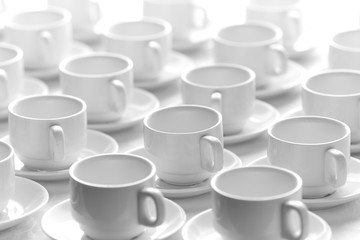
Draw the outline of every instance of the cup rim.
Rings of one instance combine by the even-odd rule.
[[[336,142],[341,141],[347,138],[350,138],[350,135],[351,131],[349,126],[343,122],[336,119],[322,116],[314,116],[311,115],[307,116],[296,116],[283,119],[275,123],[267,129],[268,136],[280,142],[283,142],[288,143],[293,145],[310,146],[318,146],[331,144]],[[336,139],[329,141],[327,141],[312,143],[297,142],[286,140],[277,136],[273,135],[274,128],[278,126],[279,124],[283,124],[284,122],[293,121],[297,119],[323,119],[326,121],[332,122],[337,124],[345,129],[345,134],[342,136]]]
[[[328,69],[311,75],[305,79],[302,84],[302,88],[306,91],[320,96],[324,96],[336,98],[344,98],[349,97],[360,96],[360,91],[359,93],[345,94],[333,94],[320,92],[310,88],[308,85],[315,77],[319,77],[324,75],[328,75],[333,73],[350,74],[354,75],[358,75],[360,82],[360,70],[350,69]]]
[[[10,159],[14,156],[15,152],[14,154],[14,148],[9,144],[1,140],[0,141],[0,145],[2,145],[9,149],[9,154],[5,157],[2,159],[0,159],[0,163],[10,160],[12,160]]]
[[[174,135],[189,135],[196,134],[204,132],[206,132],[219,126],[222,127],[222,115],[217,111],[209,107],[201,105],[189,104],[185,104],[181,105],[164,107],[154,111],[146,116],[143,121],[143,126],[148,129],[154,132],[163,134]],[[160,112],[167,111],[170,109],[176,109],[183,108],[194,108],[207,109],[205,110],[210,111],[213,113],[217,116],[217,120],[215,124],[211,125],[210,127],[195,131],[181,132],[174,132],[164,131],[157,129],[154,128],[150,126],[149,122],[153,115]]]
[[[23,50],[19,47],[15,45],[5,42],[1,42],[0,45],[0,47],[13,50],[17,54],[13,58],[0,62],[0,66],[3,66],[11,64],[16,62],[22,59],[24,55],[23,52]]]
[[[124,153],[102,153],[104,154],[99,154],[87,157],[73,163],[69,169],[69,174],[71,179],[77,182],[87,186],[98,188],[110,189],[123,188],[139,185],[140,184],[146,182],[152,178],[155,177],[156,172],[156,168],[155,164],[146,158],[141,156],[132,154]],[[91,183],[83,180],[78,177],[75,173],[75,171],[83,162],[88,161],[95,161],[95,160],[103,158],[104,157],[125,157],[134,159],[145,162],[151,167],[151,171],[150,172],[146,177],[139,180],[124,184],[105,184]]]
[[[8,107],[9,114],[10,114],[19,118],[35,121],[40,121],[59,120],[71,118],[75,116],[80,115],[85,113],[86,115],[87,106],[85,102],[85,101],[80,98],[70,95],[62,94],[64,95],[36,95],[17,99],[11,102]],[[60,117],[46,118],[37,118],[25,116],[21,114],[15,112],[14,109],[18,104],[29,99],[35,99],[38,98],[54,98],[71,99],[72,101],[76,101],[80,103],[82,108],[78,111],[72,114]]]
[[[171,34],[172,30],[172,28],[171,24],[167,21],[163,19],[154,17],[143,17],[142,19],[133,21],[119,22],[114,23],[111,25],[104,31],[102,33],[103,36],[109,39],[117,40],[132,41],[147,41],[156,40],[160,38]],[[114,34],[116,33],[111,32],[111,28],[115,27],[115,26],[127,24],[132,23],[143,23],[141,22],[150,23],[154,23],[160,25],[164,28],[163,31],[157,33],[140,36],[133,36]]]
[[[227,89],[235,87],[243,86],[255,81],[255,72],[251,69],[245,66],[236,64],[226,63],[218,63],[214,64],[211,64],[203,66],[193,68],[189,70],[182,73],[181,76],[181,80],[190,85],[203,88],[210,89]],[[212,69],[214,68],[221,68],[226,69],[224,68],[235,69],[240,70],[249,74],[249,78],[242,82],[226,85],[213,86],[197,83],[194,82],[189,80],[188,75],[196,71],[206,69]]]
[[[330,46],[337,49],[344,51],[351,52],[360,52],[360,47],[352,47],[341,44],[336,41],[335,42],[335,38],[337,38],[339,36],[355,32],[359,32],[359,36],[360,34],[360,30],[358,29],[353,29],[351,30],[343,31],[336,34],[331,38],[330,42]]]
[[[210,182],[211,189],[221,195],[229,198],[237,200],[246,201],[258,202],[275,200],[285,198],[294,194],[302,189],[303,182],[301,178],[298,174],[291,170],[285,168],[274,166],[260,165],[258,166],[249,166],[242,168],[236,168],[216,173],[212,178]],[[228,193],[220,189],[217,185],[218,178],[225,174],[229,172],[242,171],[246,171],[250,169],[256,169],[266,169],[269,171],[276,171],[285,173],[293,177],[296,181],[295,187],[288,191],[283,193],[270,196],[260,197],[246,197]]]
[[[64,7],[52,6],[48,6],[47,8],[43,9],[27,11],[18,12],[12,15],[8,19],[4,26],[7,28],[15,29],[19,29],[23,31],[30,31],[43,30],[56,28],[63,25],[65,23],[70,23],[72,18],[72,16],[69,10],[65,9]],[[29,25],[22,24],[14,22],[13,19],[24,14],[34,13],[38,13],[36,12],[48,12],[57,13],[63,16],[62,17],[62,18],[56,21],[48,23]]]
[[[106,77],[110,77],[114,76],[121,75],[132,70],[134,65],[132,60],[128,57],[124,55],[115,53],[99,52],[95,52],[91,53],[87,53],[76,55],[66,58],[60,62],[59,67],[60,72],[69,75],[76,77],[83,78],[93,78]],[[109,57],[115,59],[120,59],[126,62],[127,66],[121,70],[109,73],[99,74],[91,74],[77,73],[73,71],[71,71],[67,69],[68,65],[74,61],[80,59],[91,58],[93,57]]]
[[[218,30],[213,38],[214,41],[225,45],[236,47],[254,47],[265,46],[281,41],[283,34],[280,28],[276,25],[272,23],[268,22],[252,20],[253,21],[248,21],[244,23],[226,26]],[[274,36],[272,38],[260,41],[252,42],[238,42],[222,38],[220,35],[221,32],[228,29],[237,27],[241,27],[242,26],[250,26],[261,27],[265,28],[270,29],[274,32]]]

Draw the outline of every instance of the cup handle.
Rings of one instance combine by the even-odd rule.
[[[119,80],[117,79],[113,79],[115,80],[111,80],[109,86],[110,84],[110,110],[111,108],[114,112],[118,112],[119,113],[125,110],[127,103],[127,96],[124,84]]]
[[[201,167],[205,170],[211,172],[216,172],[222,169],[223,167],[223,146],[220,140],[217,138],[213,136],[202,136],[200,140],[200,147],[201,163]]]
[[[90,14],[90,20],[93,22],[91,23],[95,23],[100,19],[101,13],[100,6],[98,2],[94,1],[90,1],[90,10],[89,8]]]
[[[6,72],[2,69],[0,69],[0,100],[2,101],[6,101],[8,98],[7,81],[8,77]]]
[[[52,53],[48,50],[50,49],[50,45],[52,41],[53,37],[51,33],[48,31],[42,31],[41,33],[40,31],[40,36],[39,36],[41,44],[40,45],[40,49],[42,57],[42,58],[45,61],[51,57],[48,56]]]
[[[158,189],[150,188],[143,188],[145,189],[140,190],[138,194],[138,220],[140,224],[150,227],[154,227],[159,225],[163,223],[165,219],[165,205],[164,198],[162,194]],[[147,214],[148,208],[146,201],[147,197],[153,200],[156,210],[156,216],[152,217]]]
[[[269,60],[271,63],[275,62],[275,65],[274,67],[273,64],[269,64],[271,67],[270,71],[271,73],[276,75],[281,74],[287,71],[287,64],[288,58],[287,53],[284,47],[280,44],[273,44],[269,46],[269,49],[271,53],[271,56]],[[273,59],[275,56],[275,61]]]
[[[49,139],[50,147],[50,152],[52,155],[52,159],[56,161],[61,161],[64,159],[65,153],[65,141],[63,129],[58,125],[54,125],[50,127]]]
[[[330,183],[334,188],[341,186],[345,184],[347,180],[347,164],[345,155],[340,151],[336,149],[330,149],[326,151],[325,156],[325,162],[324,173],[325,179],[324,179],[326,183]],[[336,164],[336,172],[335,176],[332,174],[328,174],[331,172],[330,165],[332,159],[334,159]]]
[[[281,228],[282,236],[284,239],[297,240],[301,240],[308,236],[309,232],[309,221],[308,210],[306,206],[303,202],[295,200],[289,200],[282,204],[281,209]],[[288,218],[291,211],[295,211],[298,215],[300,220],[300,231],[294,231],[289,224],[290,220],[289,222]]]
[[[299,35],[300,35],[301,31],[301,15],[300,11],[296,10],[292,10],[287,13],[287,17],[289,20],[287,27],[289,30],[292,42],[293,40],[294,42]]]
[[[155,55],[155,61],[149,61],[150,65],[151,63],[151,68],[156,71],[156,70],[160,69],[163,63],[162,64],[161,51],[161,46],[158,42],[154,41],[150,41],[148,44],[148,47],[150,51],[150,54]]]
[[[194,27],[198,29],[202,29],[208,26],[209,23],[209,19],[207,14],[206,9],[200,6],[194,6],[195,16]]]
[[[211,107],[216,110],[222,114],[222,94],[219,92],[215,92],[211,94]]]

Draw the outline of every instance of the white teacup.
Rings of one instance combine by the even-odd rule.
[[[5,108],[11,101],[16,98],[23,88],[23,77],[24,73],[23,58],[23,51],[18,47],[12,44],[2,42],[0,45],[0,108]]]
[[[13,195],[15,190],[15,182],[14,159],[14,151],[12,147],[8,144],[4,142],[0,141],[0,196],[0,213],[5,209],[8,204],[9,201]]]
[[[192,0],[144,0],[143,11],[145,16],[161,18],[167,21],[171,24],[173,32],[173,36],[174,40],[179,39],[187,39],[193,32],[198,31],[204,29],[208,26],[208,19],[206,9],[198,5]]]
[[[155,18],[144,18],[138,21],[122,22],[115,23],[105,31],[103,33],[104,46],[106,51],[117,53],[127,56],[134,62],[134,76],[135,80],[152,80],[159,76],[168,62],[169,56],[171,49],[171,43],[172,39],[171,35],[172,29],[170,24],[164,20]]]
[[[305,239],[309,231],[309,224],[307,207],[301,202],[302,192],[302,180],[298,175],[291,171],[281,168],[269,166],[253,166],[251,167],[237,168],[221,172],[215,175],[211,181],[214,222],[215,229],[226,239],[252,240],[268,239],[266,240],[291,239]],[[299,222],[300,218],[300,227],[293,223]]]
[[[360,29],[354,30],[341,32],[333,36],[330,43],[328,59],[330,68],[345,69],[353,69],[360,70]]]
[[[256,75],[256,87],[259,88],[263,87],[268,84],[268,78],[286,73],[288,60],[286,51],[282,45],[282,33],[280,28],[273,24],[262,22],[247,22],[242,24],[225,27],[219,30],[214,38],[214,54],[215,62],[222,63],[232,63],[242,65],[248,67],[254,71]]]
[[[347,69],[335,69],[331,70],[326,70],[315,74],[305,79],[302,85],[302,102],[303,110],[306,115],[317,115],[337,119],[347,124],[351,130],[351,142],[356,143],[360,141],[360,121],[359,117],[360,113],[359,103],[360,99],[360,71]]]
[[[144,120],[144,146],[146,151],[153,156],[152,160],[155,164],[157,168],[157,175],[164,181],[176,185],[190,185],[199,183],[207,179],[216,172],[222,169],[223,165],[223,138],[222,117],[220,113],[208,107],[197,105],[181,105],[163,108],[150,113]]]
[[[158,226],[164,221],[165,213],[165,208],[164,199],[160,191],[154,188],[156,169],[155,165],[150,161],[139,156],[123,154],[103,154],[90,157],[79,161],[73,164],[70,169],[70,188],[71,210],[72,215],[86,235],[93,239],[101,239],[105,240],[116,239],[132,239],[140,234],[145,230],[145,226],[152,227]],[[149,198],[154,202],[156,215],[154,216],[150,209]]]
[[[239,132],[247,121],[253,112],[253,109],[255,97],[255,73],[249,68],[233,64],[214,64],[212,65],[198,67],[182,74],[181,79],[181,94],[184,104],[194,104],[208,106],[217,110],[222,114],[223,120],[223,129],[225,136]]]
[[[73,34],[75,39],[81,40],[85,41],[91,38],[94,33],[94,28],[100,19],[101,15],[101,10],[98,2],[91,0],[75,0],[77,1],[69,0],[48,0],[48,4],[51,6],[55,6],[62,7],[70,11],[72,16]]]
[[[33,169],[50,170],[67,169],[73,162],[77,161],[80,153],[86,145],[87,120],[86,117],[86,103],[82,100],[75,97],[64,95],[43,95],[41,96],[33,96],[19,99],[10,103],[8,108],[9,112],[9,136],[11,144],[14,148],[16,154],[25,166]]]
[[[296,5],[287,5],[279,7],[277,5],[273,7],[252,4],[246,7],[246,19],[249,21],[264,21],[272,23],[278,26],[282,30],[283,34],[283,41],[285,48],[289,51],[293,50],[295,42],[298,40],[302,33],[302,16],[301,9]]]
[[[350,160],[350,128],[344,123],[334,119],[317,116],[303,116],[301,117],[294,117],[282,120],[276,123],[268,129],[268,145],[267,152],[268,158],[272,165],[287,168],[299,174],[303,181],[303,198],[318,198],[326,196],[335,192],[337,188],[342,186],[346,183],[347,177],[347,166]]]
[[[71,13],[66,9],[58,7],[50,7],[43,10],[19,12],[10,17],[5,24],[4,29],[5,40],[18,46],[24,51],[24,64],[26,69],[43,69],[56,67],[60,62],[69,52],[72,39]]]
[[[87,54],[70,57],[62,61],[59,67],[60,71],[60,85],[63,93],[78,97],[84,100],[87,105],[87,112],[88,122],[105,122],[118,120],[126,109],[131,98],[133,86],[133,62],[127,57],[119,54],[111,53],[90,53]],[[95,93],[97,97],[93,97]]]

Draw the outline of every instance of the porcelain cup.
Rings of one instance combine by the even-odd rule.
[[[360,121],[359,117],[360,113],[360,71],[347,69],[335,69],[331,70],[325,70],[317,73],[305,79],[302,85],[302,102],[303,110],[306,115],[317,115],[337,119],[347,124],[351,130],[351,143],[358,143],[360,140]]]
[[[302,29],[302,13],[300,7],[296,4],[280,6],[276,5],[272,7],[261,5],[253,4],[249,4],[246,9],[246,17],[247,21],[264,21],[272,23],[278,26],[282,30],[283,36],[283,42],[286,49],[290,52],[294,49],[294,45],[301,35],[303,30]]]
[[[24,80],[23,75],[24,75],[23,56],[23,51],[18,47],[12,44],[4,43],[0,43],[0,108],[6,108],[11,101],[16,98],[23,88],[23,84]]]
[[[192,33],[196,31],[200,31],[204,29],[208,26],[208,20],[207,13],[206,9],[202,7],[197,4],[192,0],[144,0],[143,11],[145,16],[161,18],[167,21],[171,24],[173,32],[173,36],[174,40],[181,39],[187,39]]]
[[[213,224],[217,232],[226,239],[253,240],[258,240],[265,239],[269,240],[288,239],[303,239],[307,238],[309,231],[309,215],[306,205],[301,201],[302,193],[302,179],[295,173],[286,169],[270,166],[253,166],[249,167],[237,168],[221,172],[217,174],[211,179],[212,199],[212,208],[214,216]]]
[[[127,239],[132,239],[143,233],[146,227],[155,227],[163,223],[165,216],[165,206],[164,199],[160,191],[154,188],[154,184],[156,173],[156,167],[152,162],[139,156],[124,154],[103,154],[86,158],[73,164],[70,169],[70,189],[71,211],[73,217],[79,224],[84,233],[92,239],[112,240]]]
[[[351,69],[360,70],[360,29],[351,30],[338,33],[334,35],[330,42],[329,49],[328,59],[329,67],[335,69]]]
[[[162,73],[168,61],[172,46],[172,29],[170,24],[166,21],[161,19],[147,17],[137,21],[120,22],[115,23],[103,32],[104,47],[106,51],[117,53],[127,56],[134,62],[134,80],[154,80]]]
[[[223,127],[224,135],[230,135],[239,132],[243,127],[253,112],[255,97],[255,73],[249,68],[233,64],[221,64],[219,63],[195,68],[182,74],[181,79],[181,93],[182,99],[185,104],[193,104],[202,105],[214,108],[222,114],[223,120]]]
[[[273,165],[289,169],[299,174],[303,181],[303,198],[320,198],[334,193],[336,189],[344,185],[347,179],[347,166],[350,160],[350,128],[344,123],[334,119],[317,116],[302,116],[300,117],[294,117],[282,120],[276,123],[268,129],[268,144],[267,153],[269,161]]]
[[[69,168],[72,163],[78,160],[80,153],[86,145],[87,134],[86,103],[82,100],[73,96],[63,95],[41,95],[21,98],[10,103],[8,108],[9,114],[8,120],[9,122],[9,134],[10,142],[14,149],[17,156],[24,164],[28,168],[40,170],[57,170]]]
[[[0,182],[0,213],[6,208],[9,202],[9,201],[13,195],[15,190],[15,182],[14,159],[14,151],[12,147],[8,144],[4,142],[0,141],[0,177],[1,175]]]
[[[61,62],[59,67],[60,71],[60,83],[61,89],[64,94],[72,95],[83,99],[87,105],[87,112],[88,122],[105,122],[114,121],[120,119],[127,107],[132,96],[133,84],[133,63],[129,58],[123,55],[112,53],[102,53],[98,52],[74,56],[67,58]],[[95,92],[97,97],[93,96]]]
[[[15,14],[9,17],[4,27],[4,37],[6,41],[20,47],[24,52],[24,63],[25,69],[41,69],[56,68],[60,62],[69,52],[72,41],[72,34],[71,13],[66,9],[58,7],[50,7],[43,10],[24,11],[15,13]]]
[[[70,0],[48,0],[48,4],[51,6],[55,6],[64,8],[70,11],[72,18],[73,32],[74,38],[81,41],[85,41],[90,38],[94,34],[94,30],[95,26],[101,18],[101,10],[100,6],[98,2],[93,0],[78,0],[74,1]]]
[[[145,150],[152,156],[152,160],[155,164],[157,168],[157,174],[159,178],[168,183],[176,185],[191,185],[199,183],[207,179],[223,167],[223,138],[222,115],[217,111],[208,107],[197,105],[180,105],[163,108],[150,113],[144,120],[143,128],[144,144]]]
[[[287,71],[288,59],[287,53],[282,44],[282,32],[280,28],[274,24],[257,21],[223,27],[218,31],[213,39],[214,43],[214,54],[215,62],[220,63],[232,63],[242,65],[248,67],[254,71],[256,75],[256,87],[261,88],[265,86],[269,83],[269,78],[283,74]]]

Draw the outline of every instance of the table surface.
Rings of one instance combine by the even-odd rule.
[[[16,226],[0,232],[0,240],[6,239],[43,240],[49,239],[41,230],[40,222],[43,214],[53,206],[69,197],[69,190],[68,181],[38,182],[48,190],[50,196],[49,201],[42,209],[32,216]],[[360,239],[360,199],[335,207],[328,209],[313,211],[327,221],[332,230],[334,240]],[[229,150],[237,154],[245,165],[258,158],[266,155],[267,139],[266,133],[255,138],[245,142],[224,146]],[[129,150],[143,145],[142,130],[142,124],[139,124],[134,127],[117,132],[109,133],[119,143],[119,152],[125,152]],[[300,91],[300,87],[297,88],[280,95],[264,100],[279,110],[280,114],[283,116],[293,110],[301,107]],[[327,45],[324,43],[310,56],[295,60],[307,69],[306,75],[327,67]],[[183,207],[187,214],[187,219],[202,211],[211,207],[210,200],[210,194],[205,194],[200,196],[186,199],[173,200]],[[175,81],[167,86],[158,90],[152,91],[159,99],[162,107],[171,105],[180,102],[179,87],[179,81]],[[209,42],[207,45],[196,51],[186,53],[190,58],[194,60],[195,66],[207,64],[212,62],[212,46]],[[50,89],[50,93],[58,90],[58,80],[46,81]],[[7,134],[7,121],[0,121],[0,137]],[[193,204],[198,201],[202,204]]]

